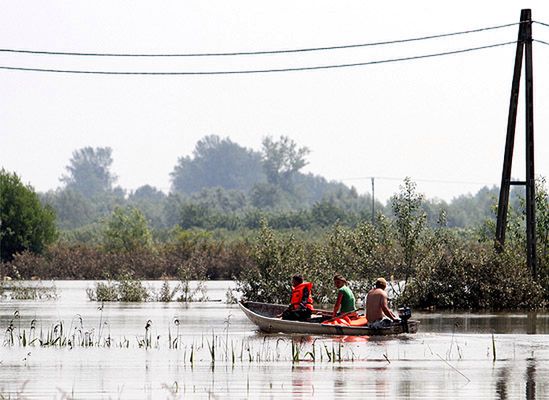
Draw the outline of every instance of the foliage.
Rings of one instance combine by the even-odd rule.
[[[161,191],[149,185],[144,185],[137,189],[128,196],[127,203],[130,206],[139,209],[143,214],[146,219],[150,223],[151,227],[158,228],[163,228],[167,226],[165,213],[164,211],[167,200],[167,196]]]
[[[65,230],[74,229],[92,223],[96,216],[96,211],[92,201],[79,192],[69,188],[65,189],[58,189],[54,191],[49,191],[41,196],[41,201],[55,210],[57,221],[57,226],[61,229]]]
[[[289,298],[291,277],[297,273],[301,273],[307,280],[307,265],[303,245],[290,235],[284,239],[279,236],[263,222],[257,241],[253,246],[252,257],[255,263],[253,267],[242,271],[238,284],[238,290],[249,300],[256,300],[273,303],[286,303]]]
[[[404,280],[405,285],[410,277],[414,274],[416,266],[423,254],[425,254],[425,249],[421,249],[422,237],[425,231],[426,219],[426,214],[423,212],[422,207],[424,196],[416,192],[416,185],[408,177],[404,181],[404,185],[400,187],[400,192],[391,198],[391,206],[395,217],[394,224],[396,236],[396,243],[400,246],[402,254],[402,263],[399,269],[401,275],[399,278]]]
[[[61,179],[67,189],[71,189],[83,195],[84,197],[89,198],[112,190],[112,185],[116,180],[116,176],[109,171],[113,161],[112,156],[112,149],[108,147],[101,148],[93,148],[88,146],[80,149],[73,152],[70,163],[66,168],[68,174],[63,176]]]
[[[135,208],[127,207],[129,208],[116,208],[107,222],[107,225],[103,235],[103,243],[106,249],[111,252],[121,251],[128,252],[138,249],[152,249],[152,236],[147,223],[141,211]]]
[[[549,194],[546,186],[546,182],[545,178],[542,178],[537,181],[536,190],[536,224],[537,246],[538,274],[538,280],[541,286],[546,288],[546,299],[549,303]]]
[[[260,301],[287,303],[290,291],[289,280],[293,274],[300,273],[315,284],[314,299],[318,302],[334,302],[334,294],[330,279],[336,271],[346,276],[357,298],[364,295],[378,275],[390,278],[396,303],[423,308],[460,309],[474,310],[535,309],[544,307],[549,299],[543,273],[547,273],[546,261],[540,256],[540,278],[535,282],[525,265],[524,242],[520,244],[521,251],[514,242],[521,236],[515,231],[512,242],[501,255],[495,252],[492,239],[483,242],[473,233],[467,233],[446,227],[446,216],[444,210],[439,212],[437,228],[427,227],[422,195],[415,193],[415,186],[407,180],[400,191],[392,200],[394,220],[379,215],[375,226],[367,223],[351,228],[336,224],[326,238],[314,243],[296,239],[293,235],[278,233],[264,225],[254,246],[253,258],[257,266],[241,273],[238,288],[245,298]],[[542,188],[538,188],[539,202],[538,237],[545,234],[547,195]],[[540,241],[539,253],[543,254],[544,242]],[[511,218],[511,223],[517,231],[516,221]],[[517,219],[523,214],[515,211]]]
[[[18,280],[11,280],[9,281],[4,281],[0,282],[0,293],[3,298],[8,298],[14,300],[53,300],[57,299],[57,291],[54,284],[45,284],[42,282],[31,283]]]
[[[257,183],[252,188],[250,192],[250,202],[252,206],[258,209],[285,209],[290,208],[290,203],[287,195],[282,189],[275,185],[270,183]]]
[[[172,191],[188,194],[200,191],[204,188],[213,187],[222,187],[226,189],[249,190],[254,184],[266,180],[261,170],[260,154],[240,146],[227,138],[222,139],[215,135],[209,135],[198,141],[193,152],[193,156],[180,157],[171,175],[172,181]]]
[[[164,279],[161,287],[158,293],[152,293],[151,297],[154,301],[165,302],[172,302],[177,293],[180,289],[180,285],[177,285],[173,288],[170,287],[170,282],[168,279]]]
[[[455,242],[446,245],[437,262],[419,269],[417,274],[411,282],[406,293],[398,302],[422,308],[461,309],[477,310],[481,309],[496,310],[521,309],[530,310],[544,306],[543,291],[540,285],[532,281],[523,259],[512,253],[497,254],[492,246]]]
[[[119,280],[114,281],[110,280],[106,282],[96,282],[94,289],[89,288],[86,290],[88,297],[91,301],[108,302],[114,302],[118,301],[125,302],[143,302],[148,300],[150,296],[149,292],[143,285],[141,281],[134,279],[133,274],[129,272],[124,272],[120,274]]]
[[[42,206],[36,194],[31,186],[23,184],[18,176],[1,169],[0,174],[0,261],[12,260],[15,254],[27,250],[38,253],[57,238],[58,233],[55,226],[55,214],[49,206]]]
[[[118,301],[119,296],[118,291],[118,286],[116,282],[112,281],[106,282],[95,282],[95,289],[89,288],[86,289],[87,296],[90,301],[107,302],[114,302]]]
[[[134,278],[134,274],[131,272],[125,272],[120,275],[118,285],[118,300],[124,302],[144,302],[149,298],[149,294],[147,290],[143,285],[141,281]]]
[[[305,157],[311,151],[306,147],[302,147],[298,148],[296,143],[287,136],[280,136],[279,141],[274,141],[272,137],[266,136],[262,142],[262,152],[263,156],[262,160],[263,168],[267,177],[267,181],[273,185],[278,186],[287,191],[293,190],[293,178],[307,163]]]

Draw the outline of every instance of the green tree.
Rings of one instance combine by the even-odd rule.
[[[330,226],[334,224],[338,221],[345,222],[347,216],[345,212],[340,208],[335,205],[331,202],[327,201],[322,201],[317,203],[312,207],[311,211],[312,217],[312,221],[320,226],[325,227]]]
[[[42,206],[37,195],[30,185],[24,185],[16,174],[7,172],[2,168],[0,172],[0,260],[5,261],[11,260],[15,254],[26,250],[39,253],[49,244],[56,240],[58,234],[55,225],[55,214],[49,206]]]
[[[167,200],[167,196],[161,191],[149,185],[144,185],[137,189],[128,196],[127,204],[140,209],[153,228],[160,228],[165,227],[165,207]]]
[[[306,147],[302,147],[298,148],[296,143],[287,136],[280,136],[279,141],[274,141],[269,135],[263,139],[262,145],[263,161],[263,168],[267,177],[268,182],[281,187],[285,190],[289,190],[293,189],[293,177],[308,163],[305,158],[309,154],[310,150]]]
[[[425,232],[427,216],[422,207],[423,206],[424,196],[416,192],[416,184],[409,178],[405,178],[404,185],[400,187],[400,192],[391,198],[391,202],[392,210],[395,216],[394,224],[396,231],[396,239],[403,253],[403,259],[402,278],[406,281],[414,274],[415,268],[419,261],[423,235]]]
[[[265,177],[261,169],[261,154],[240,146],[227,138],[222,139],[216,135],[209,135],[197,142],[192,156],[180,157],[176,166],[171,174],[173,191],[188,194],[198,192],[205,188],[218,187],[247,191],[257,182],[265,181]]]
[[[149,249],[153,246],[152,236],[145,218],[139,209],[132,207],[116,207],[111,216],[107,221],[106,228],[103,234],[103,243],[106,249],[113,252],[120,251],[130,252],[136,250]]]
[[[286,197],[279,187],[269,183],[258,183],[250,190],[250,201],[253,206],[260,209],[280,209],[289,208],[289,204],[286,199]]]
[[[70,163],[66,168],[68,175],[64,175],[60,180],[65,184],[67,189],[72,189],[88,198],[111,191],[113,183],[117,180],[116,176],[111,173],[110,168],[113,162],[112,155],[112,149],[108,147],[101,148],[84,147],[84,148],[74,151],[71,158]]]
[[[81,193],[71,189],[58,189],[54,191],[49,191],[41,196],[42,202],[52,207],[55,211],[57,218],[57,226],[61,229],[74,229],[83,226],[92,222],[96,216],[94,206],[89,198],[84,197]]]

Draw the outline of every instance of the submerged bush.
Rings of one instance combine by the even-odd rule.
[[[139,280],[134,279],[132,273],[125,273],[122,274],[118,285],[119,301],[126,302],[143,302],[148,300],[150,296],[148,290],[144,287],[143,283]]]
[[[533,281],[524,261],[509,253],[497,254],[492,246],[482,245],[477,244],[448,250],[446,254],[435,264],[422,267],[411,282],[405,295],[398,301],[415,307],[427,308],[481,310],[537,309],[544,306],[543,291],[540,285]]]
[[[111,281],[105,282],[95,282],[95,289],[89,288],[86,289],[87,296],[90,301],[109,302],[113,302],[118,301],[119,297],[118,292],[118,283]]]
[[[164,302],[169,302],[173,300],[177,292],[178,292],[181,286],[177,285],[172,289],[168,280],[165,278],[160,289],[157,293],[152,293],[150,297],[153,301]]]
[[[119,301],[124,302],[142,302],[146,301],[151,297],[149,292],[143,285],[141,281],[134,279],[132,273],[122,273],[118,281],[96,282],[94,289],[88,288],[86,292],[90,301],[111,302]]]

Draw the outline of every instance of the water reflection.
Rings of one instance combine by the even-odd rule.
[[[313,378],[314,366],[297,366],[293,365],[292,368],[292,394],[294,399],[302,399],[306,398],[308,399],[314,397],[314,391]]]
[[[508,398],[507,390],[507,386],[509,379],[509,371],[508,367],[503,367],[505,368],[500,368],[498,374],[496,384],[496,393],[499,399],[503,400],[507,400]]]
[[[535,360],[529,360],[527,365],[526,372],[526,400],[532,400],[536,399],[536,365]]]
[[[527,333],[530,334],[536,334],[537,332],[537,313],[535,312],[531,312],[527,314]]]
[[[516,333],[539,334],[549,334],[549,313],[459,313],[445,312],[443,313],[415,313],[413,318],[421,320],[420,331],[449,333],[453,332],[460,333],[484,333],[509,334]]]

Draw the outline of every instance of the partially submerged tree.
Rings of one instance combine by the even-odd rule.
[[[426,214],[422,208],[424,196],[416,191],[416,184],[406,177],[399,193],[392,197],[391,202],[392,211],[395,217],[394,224],[397,243],[400,245],[403,258],[403,268],[400,269],[403,276],[396,278],[407,280],[414,274],[417,264],[422,256],[421,251],[425,244],[423,236],[426,226]]]

